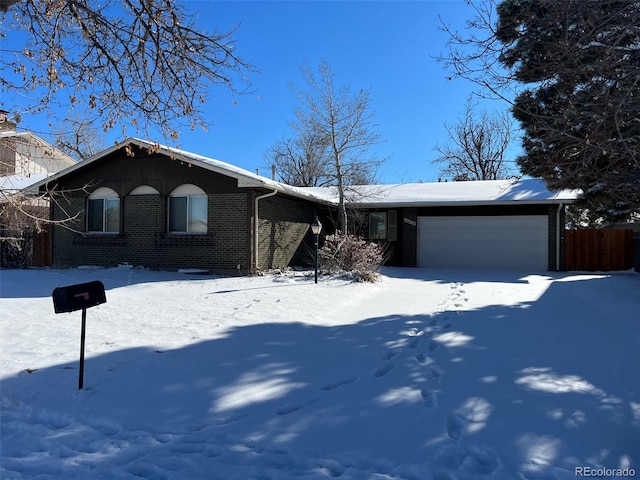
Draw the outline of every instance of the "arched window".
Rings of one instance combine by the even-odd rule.
[[[120,229],[120,199],[115,191],[106,187],[100,187],[94,191],[89,195],[87,209],[87,232],[119,233]]]
[[[169,232],[178,233],[207,233],[207,196],[203,190],[195,185],[191,184],[183,184],[175,189],[169,196],[168,215],[168,227]]]
[[[140,185],[132,190],[129,194],[131,196],[154,195],[159,195],[159,191],[156,189],[148,185]]]

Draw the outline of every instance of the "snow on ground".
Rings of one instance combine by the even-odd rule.
[[[492,272],[386,268],[381,282],[363,285],[321,276],[318,286],[306,273],[226,278],[119,268],[55,270],[0,270],[0,385],[1,427],[0,479],[399,479],[452,480],[475,479],[575,479],[575,467],[640,470],[640,275],[634,273],[592,274]],[[85,389],[77,390],[81,312],[54,315],[51,297],[52,288],[95,280],[104,281],[108,303],[87,310]]]

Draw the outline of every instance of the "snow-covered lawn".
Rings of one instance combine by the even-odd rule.
[[[631,272],[587,275],[555,273],[529,275],[514,272],[458,271],[387,268],[378,284],[357,284],[334,278],[322,278],[317,286],[306,273],[237,278],[206,277],[135,269],[0,270],[1,479],[326,479],[573,479],[576,467],[633,469],[640,476],[640,275]],[[81,312],[54,315],[51,294],[54,287],[101,279],[106,286],[107,303],[88,310],[84,390],[77,390]]]

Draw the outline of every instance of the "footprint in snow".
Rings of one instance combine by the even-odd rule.
[[[374,370],[373,372],[373,376],[376,377],[381,377],[385,376],[394,368],[394,364],[390,363]]]
[[[431,380],[438,382],[440,382],[441,378],[442,378],[443,372],[440,368],[436,367],[431,367],[428,371],[428,375]]]
[[[304,402],[298,403],[291,403],[284,406],[276,410],[276,414],[280,416],[288,415],[295,412],[300,410],[317,402],[318,398]]]
[[[159,434],[155,436],[155,441],[158,443],[162,444],[166,444],[172,441],[174,437],[174,435],[172,434],[166,433],[164,434]]]
[[[416,336],[409,342],[408,346],[410,349],[414,349],[415,348],[421,344],[423,340],[423,336],[421,334],[420,336]]]
[[[470,469],[481,475],[491,475],[498,469],[499,465],[498,459],[494,453],[479,448],[470,449],[468,465]]]
[[[397,350],[388,350],[381,358],[382,360],[387,361],[392,359],[396,357],[401,353],[399,349]]]
[[[463,468],[465,472],[472,474],[474,478],[482,478],[493,473],[498,469],[499,465],[498,459],[495,453],[490,450],[483,447],[467,446],[459,444],[446,445],[437,453],[437,464],[441,464],[449,472]],[[442,477],[445,478],[456,478],[454,477]]]
[[[425,406],[429,408],[433,408],[437,407],[437,393],[434,391],[429,389],[423,388],[421,391],[421,395],[423,399]]]
[[[331,477],[339,477],[343,475],[347,468],[338,462],[334,460],[322,460],[319,465],[320,471],[326,472],[327,475]]]
[[[446,417],[445,421],[446,425],[446,430],[447,434],[450,438],[454,440],[458,440],[462,435],[466,422],[463,417],[457,414],[453,413],[449,413]]]
[[[349,384],[353,383],[358,379],[355,377],[345,379],[341,380],[324,385],[321,389],[325,391],[335,390],[336,389]]]
[[[239,421],[245,418],[250,414],[246,413],[237,413],[235,414],[230,414],[230,415],[213,418],[210,423],[215,426],[222,426]]]
[[[427,365],[434,362],[433,361],[432,359],[426,355],[421,353],[422,354],[419,354],[414,357],[417,362],[422,365]]]
[[[110,436],[115,435],[121,432],[121,428],[115,425],[111,424],[102,424],[95,427],[95,429],[103,435],[106,436]]]
[[[439,343],[435,341],[431,340],[428,345],[428,349],[431,351],[434,351],[438,349],[439,347]]]

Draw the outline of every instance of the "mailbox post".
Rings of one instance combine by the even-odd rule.
[[[94,281],[86,283],[55,288],[52,293],[55,313],[66,313],[76,311],[82,309],[81,339],[78,389],[83,389],[84,365],[85,335],[86,331],[86,309],[106,302],[105,292],[103,283],[99,281]]]

